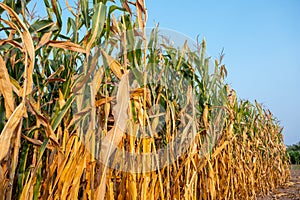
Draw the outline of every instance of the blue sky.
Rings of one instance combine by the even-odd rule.
[[[183,1],[171,0],[149,0],[145,2],[148,9],[148,26],[154,26],[155,23],[159,23],[160,27],[172,29],[183,33],[193,39],[199,34],[201,38],[205,37],[207,44],[207,54],[213,58],[217,58],[223,47],[226,55],[223,62],[226,66],[229,74],[227,81],[237,92],[238,96],[243,99],[248,99],[253,102],[255,99],[262,103],[280,120],[280,124],[284,127],[284,137],[285,143],[289,145],[300,141],[300,88],[300,1],[296,0],[253,0],[249,1],[243,0],[238,1],[230,0],[223,1],[219,0],[212,0],[208,1],[198,0],[187,0]]]

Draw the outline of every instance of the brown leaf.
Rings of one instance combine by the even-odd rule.
[[[121,141],[123,137],[124,131],[126,128],[127,121],[128,117],[128,111],[130,100],[129,88],[129,84],[128,73],[122,76],[118,87],[118,90],[116,100],[117,98],[117,103],[113,108],[114,121],[115,121],[113,128],[109,131],[103,141],[101,149],[101,159],[106,163],[107,163],[110,157],[112,152],[113,146],[118,146],[118,145]],[[104,170],[103,168],[100,184],[96,190],[96,193],[97,199],[104,199],[104,198],[106,190],[105,184],[106,186],[106,165],[104,165]]]
[[[218,154],[220,154],[225,147],[229,144],[229,141],[226,141],[222,143],[222,145],[215,149],[213,154],[212,157],[212,158],[216,158],[214,157],[218,156]]]
[[[147,12],[144,0],[137,0],[137,2],[139,5],[143,13],[146,14]]]
[[[130,13],[131,16],[132,14],[132,12],[128,4],[127,0],[124,0],[123,4],[123,8],[128,12]]]
[[[11,65],[11,67],[14,71],[15,67],[16,61],[17,52],[16,51],[12,51],[11,54],[10,58],[9,58]]]
[[[59,97],[58,102],[61,110],[65,104],[66,103],[64,99],[64,95],[62,93],[60,89],[59,90]]]
[[[113,128],[108,132],[102,144],[101,154],[103,155],[102,160],[103,158],[105,162],[109,157],[111,152],[112,145],[117,146],[120,142],[122,139],[124,131],[126,128],[128,116],[128,109],[130,101],[129,92],[129,87],[128,74],[124,74],[119,84],[117,95],[116,100],[117,98],[117,103],[113,108],[114,121],[115,121]]]
[[[75,114],[74,115],[70,122],[69,123],[68,127],[66,128],[68,129],[73,125],[77,122],[75,121],[77,121],[88,113],[91,112],[91,107],[88,107]]]
[[[101,200],[103,200],[105,196],[106,190],[106,174],[105,170],[106,171],[105,169],[103,174],[102,173],[103,178],[102,178],[104,181],[100,183],[95,192],[96,199]]]
[[[109,55],[103,50],[101,48],[101,52],[103,56],[106,60],[112,72],[114,73],[117,78],[121,79],[122,75],[123,75],[122,70],[123,66],[122,68],[121,64]]]
[[[5,174],[3,169],[0,164],[0,200],[4,200],[5,195],[4,192],[5,191],[4,189],[4,185],[5,179],[4,181],[5,177],[4,174]]]
[[[29,101],[26,101],[27,104],[30,111],[31,112],[35,115],[37,120],[45,127],[46,134],[50,139],[56,146],[59,146],[58,140],[55,134],[54,133],[53,129],[51,127],[50,120],[48,119],[40,113],[39,113],[34,105],[35,104]]]
[[[117,102],[115,106],[113,108],[114,122],[115,120],[114,127],[119,129],[122,131],[109,131],[107,135],[116,146],[120,143],[121,139],[123,136],[123,132],[126,128],[126,126],[128,118],[128,109],[130,101],[129,87],[129,83],[128,74],[124,74],[122,77],[118,87],[118,90],[116,98]]]
[[[16,27],[13,28],[19,31],[22,41],[24,44],[24,48],[23,50],[28,58],[30,59],[25,59],[25,67],[24,79],[25,79],[24,83],[25,95],[31,94],[33,81],[32,78],[32,74],[34,66],[35,58],[35,52],[32,38],[29,31],[28,31],[27,27],[22,21],[14,10],[5,4],[1,3],[0,2],[0,7],[7,11],[9,14],[17,23],[23,30],[21,31]]]
[[[24,185],[20,198],[20,200],[25,200],[32,199],[33,193],[33,186],[32,182],[33,180],[33,176],[31,172],[28,176],[30,176],[30,178]]]
[[[0,137],[0,162],[4,159],[8,152],[9,152],[11,143],[11,139],[15,132],[15,130],[19,124],[23,116],[25,111],[25,107],[23,101],[14,111],[10,117],[8,121],[2,131]]]
[[[139,27],[140,29],[144,29],[146,23],[147,17],[147,12],[145,6],[144,0],[137,0],[136,3],[137,16]],[[143,16],[143,12],[144,14],[144,19]]]
[[[49,78],[48,77],[47,82],[51,83],[52,82],[65,82],[66,80],[62,78]]]
[[[112,23],[111,28],[112,32],[116,33],[120,35],[121,33],[121,32],[118,26],[118,23],[114,15],[115,14],[112,14],[111,19]]]
[[[94,86],[94,91],[93,91],[95,95],[96,95],[102,83],[103,75],[104,77],[104,72],[103,68],[101,68],[97,70],[95,74],[92,82]]]
[[[53,34],[52,32],[48,32],[43,35],[35,49],[36,50],[37,50],[49,42],[51,37]]]
[[[50,41],[46,44],[50,46],[64,49],[77,52],[82,53],[86,53],[85,49],[83,48],[79,45],[69,41]]]
[[[100,55],[100,51],[98,50],[99,49],[95,50],[95,53],[91,60],[90,64],[89,65],[88,71],[84,77],[83,75],[83,78],[79,81],[78,82],[72,90],[73,93],[77,93],[80,89],[82,89],[83,86],[87,84],[89,79],[91,75],[94,71],[98,63],[98,59]]]
[[[0,7],[7,11],[10,15],[10,16],[14,18],[18,24],[22,29],[26,29],[26,25],[22,22],[17,14],[17,13],[14,12],[14,10],[5,4],[4,3],[0,3]]]
[[[208,106],[206,103],[204,110],[203,111],[202,119],[204,123],[204,125],[206,129],[207,131],[209,126],[208,121],[208,115],[209,111]]]
[[[150,93],[149,89],[142,88],[138,88],[136,89],[135,89],[131,91],[130,92],[130,98],[133,99],[138,99],[139,97],[143,97],[145,91],[148,94],[146,94],[150,99]],[[115,99],[115,96],[110,97],[110,96],[106,97],[105,97],[98,100],[96,100],[95,105],[97,107],[99,107],[106,103],[108,103]],[[147,99],[147,103],[150,105],[151,102]]]
[[[13,40],[6,39],[4,40],[0,40],[0,45],[10,44],[11,45],[17,48],[22,49],[23,47],[21,44]]]
[[[22,137],[27,140],[33,144],[37,146],[41,146],[43,143],[43,142],[37,139],[35,139],[25,136],[27,135],[22,134]]]
[[[138,2],[137,0],[136,3],[136,7],[137,15],[137,19],[139,26],[140,29],[143,29],[144,27],[143,17],[141,7],[139,3]]]
[[[112,102],[111,101],[115,98],[113,97],[104,97],[106,98],[101,98],[101,99],[96,101],[95,104],[96,107],[99,107],[105,104],[106,103]]]
[[[5,62],[0,54],[0,94],[1,92],[4,97],[5,105],[6,118],[8,119],[10,117],[14,110],[15,109],[13,93],[11,83],[9,77],[8,71],[7,71]]]

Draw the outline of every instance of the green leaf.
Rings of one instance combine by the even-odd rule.
[[[57,0],[53,0],[51,1],[52,5],[52,8],[55,14],[57,20],[57,24],[59,28],[60,30],[62,26],[62,24],[61,15],[62,17],[61,8],[59,2],[55,1]]]
[[[110,23],[112,11],[113,12],[116,10],[118,10],[122,11],[126,10],[121,7],[115,6],[117,5],[113,5],[109,7],[109,10],[108,15],[106,21],[106,26],[107,24],[106,29],[106,37],[109,38],[110,30]]]
[[[94,35],[95,31],[97,34],[96,38],[98,38],[100,35],[102,31],[104,25],[106,13],[106,6],[100,2],[100,3],[95,6],[94,10],[94,14],[92,18],[92,32]]]
[[[72,28],[73,32],[74,32],[75,29],[76,31],[76,24],[74,20],[75,19],[69,18],[68,17],[67,24],[67,35],[69,33],[71,28]]]
[[[85,23],[86,28],[89,29],[90,25],[90,19],[88,11],[89,9],[88,5],[88,1],[86,0],[80,0],[81,10],[83,15],[83,19]]]
[[[61,122],[63,118],[67,112],[70,108],[75,98],[75,96],[73,96],[69,98],[66,103],[56,117],[52,120],[51,125],[54,132],[58,126]]]
[[[30,29],[33,31],[39,32],[43,31],[47,31],[53,24],[53,21],[49,20],[41,20],[37,21],[33,24],[31,25]]]

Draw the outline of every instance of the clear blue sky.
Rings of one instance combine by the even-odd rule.
[[[181,32],[194,39],[198,34],[206,39],[207,43],[207,54],[213,58],[217,58],[223,47],[225,51],[224,64],[225,62],[229,74],[227,81],[237,92],[240,98],[245,99],[249,99],[253,102],[255,99],[262,103],[280,120],[280,124],[284,127],[284,139],[286,144],[293,144],[300,141],[300,50],[300,1],[296,0],[253,0],[249,1],[243,0],[236,1],[232,0],[228,0],[224,1],[220,0],[187,0],[183,1],[175,0],[149,0],[145,2],[148,9],[148,26],[152,26],[156,23],[159,23],[161,28],[168,28]]]

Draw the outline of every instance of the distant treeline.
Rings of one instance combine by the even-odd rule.
[[[299,143],[289,146],[287,146],[287,151],[289,155],[291,163],[292,164],[300,164],[300,142],[297,142]]]

